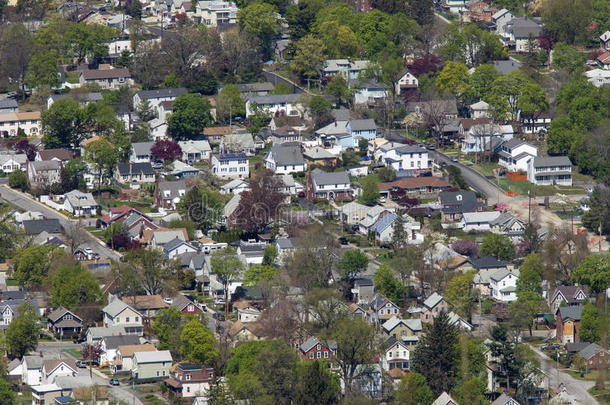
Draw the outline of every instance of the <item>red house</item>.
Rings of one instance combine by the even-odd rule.
[[[193,315],[199,317],[200,320],[203,320],[204,315],[202,309],[195,303],[187,297],[181,294],[180,294],[173,298],[171,306],[176,308],[181,312],[185,314]]]
[[[583,306],[565,306],[563,307],[559,307],[556,313],[556,337],[562,344],[573,343],[579,343],[579,329],[582,310]]]
[[[336,354],[337,347],[336,342],[332,341],[324,342],[319,340],[315,337],[311,337],[300,346],[300,353],[301,359],[305,360],[328,359],[333,358]]]

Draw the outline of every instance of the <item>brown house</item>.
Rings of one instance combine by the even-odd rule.
[[[577,343],[580,341],[579,334],[580,321],[582,312],[582,306],[568,306],[564,307],[559,307],[556,313],[556,337],[562,344],[573,343]]]
[[[232,129],[228,126],[223,126],[219,127],[208,127],[204,128],[204,135],[210,144],[213,143],[220,143],[225,135],[229,135],[232,134]]]

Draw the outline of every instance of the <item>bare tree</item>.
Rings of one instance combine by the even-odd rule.
[[[71,254],[73,255],[78,248],[83,242],[85,239],[85,229],[83,224],[80,219],[77,221],[70,221],[67,225],[63,227],[63,231],[64,237]]]

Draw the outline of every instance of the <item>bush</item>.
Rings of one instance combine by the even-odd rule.
[[[479,247],[474,241],[465,239],[454,242],[450,247],[456,252],[462,255],[471,256],[479,253]]]
[[[9,174],[8,179],[10,188],[19,189],[23,191],[26,191],[28,187],[27,180],[25,172],[20,170],[16,170]]]

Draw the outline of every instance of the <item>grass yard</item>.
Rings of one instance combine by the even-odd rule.
[[[493,162],[489,163],[490,162],[486,162],[484,163],[478,163],[470,165],[469,164],[470,167],[484,176],[493,176],[495,175],[494,170],[498,168],[499,168],[498,164]]]
[[[584,189],[577,187],[555,186],[536,186],[526,181],[520,182],[513,182],[505,178],[499,180],[499,184],[502,189],[506,191],[512,191],[527,197],[528,189],[532,191],[532,195],[538,197],[552,196],[559,193],[569,195],[575,195],[584,194]]]
[[[6,285],[9,286],[19,286],[19,282],[15,279],[6,279]]]
[[[592,395],[602,404],[610,404],[610,386],[606,386],[604,390],[601,391],[596,389],[596,387],[595,386],[588,390],[588,392]]]
[[[76,72],[70,72],[66,73],[66,80],[68,83],[75,84],[79,83],[79,74]]]
[[[64,351],[77,359],[83,359],[81,352],[75,349],[69,348],[64,348],[63,351]]]

